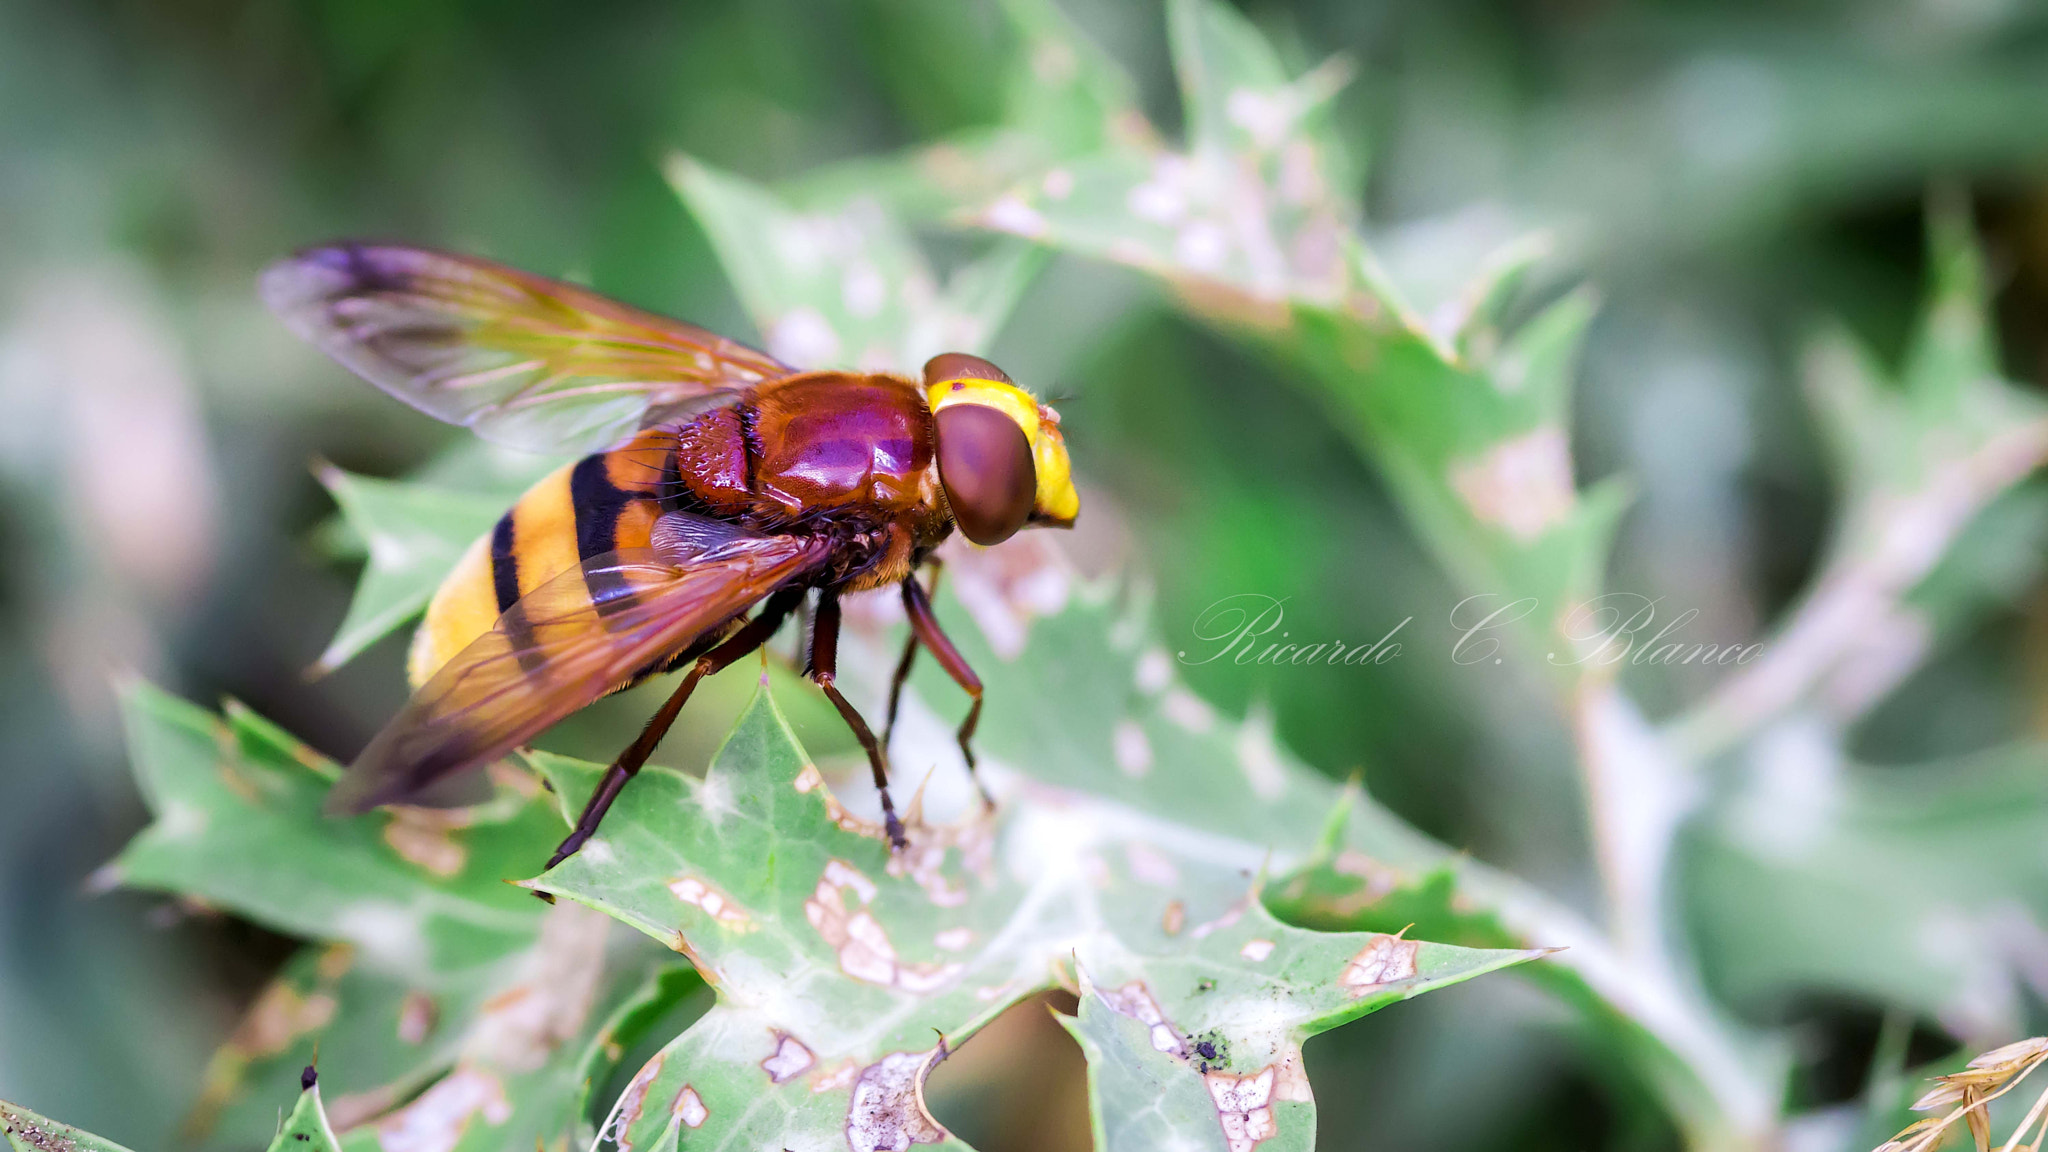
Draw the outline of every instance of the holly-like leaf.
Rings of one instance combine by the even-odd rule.
[[[1938,193],[1929,209],[1928,254],[1934,282],[1897,376],[1841,328],[1827,328],[1813,339],[1806,358],[1806,385],[1844,490],[1844,510],[1823,569],[1807,596],[1764,647],[1761,658],[1724,682],[1674,726],[1682,743],[1704,755],[1726,749],[1786,714],[1812,708],[1846,723],[1883,698],[1933,650],[1937,627],[1970,617],[1948,607],[1969,584],[1967,569],[1937,567],[1977,518],[2048,459],[2048,402],[2005,379],[1998,363],[1984,259],[1974,240],[1965,203]],[[2026,540],[2030,527],[2014,522],[2009,539]]]
[[[988,227],[1142,268],[1166,278],[1232,315],[1271,318],[1273,306],[1291,299],[1338,301],[1354,283],[1345,235],[1356,210],[1350,186],[1350,166],[1330,129],[1327,104],[1348,79],[1350,67],[1336,60],[1295,79],[1287,78],[1270,48],[1240,13],[1210,0],[1177,0],[1169,6],[1169,26],[1189,129],[1186,149],[1168,150],[1151,130],[1113,135],[1095,152],[1062,160],[1018,183],[976,215]]]
[[[62,1124],[10,1103],[0,1100],[0,1135],[4,1135],[8,1152],[125,1152],[130,1151],[118,1144],[67,1125]]]
[[[330,1124],[323,1106],[314,1068],[309,1065],[302,1076],[302,1090],[291,1114],[287,1117],[269,1146],[269,1152],[340,1152],[340,1144]]]
[[[2048,869],[2036,847],[2048,833],[2048,749],[2023,745],[1948,763],[1881,767],[1853,763],[1808,735],[1799,747],[1780,745],[1746,766],[1725,806],[1703,830],[1685,879],[1690,913],[1699,925],[1702,966],[1722,992],[1738,1003],[1759,1004],[1812,986],[1839,989],[1938,1019],[1968,1038],[2002,1037],[2027,1026],[2025,982],[2036,979],[2020,943],[2037,932],[2048,897]],[[1778,942],[1772,949],[1743,949],[1737,942],[1762,937]]]
[[[319,806],[339,768],[241,707],[220,719],[140,684],[124,696],[133,760],[155,819],[101,875],[101,881],[171,891],[315,942],[260,997],[210,1067],[192,1131],[223,1146],[246,1147],[271,1132],[276,1094],[319,1047],[334,1120],[351,1149],[408,1135],[429,1149],[566,1148],[588,1140],[589,1096],[632,1038],[697,985],[675,957],[572,905],[552,909],[507,882],[531,873],[566,828],[534,778],[505,764],[493,769],[495,796],[476,806],[451,810],[391,809],[347,820],[323,817]]]
[[[346,525],[363,547],[367,558],[348,611],[335,636],[314,666],[318,672],[332,671],[420,613],[465,546],[485,533],[511,502],[508,497],[358,476],[324,465],[317,474],[338,503]]]
[[[1206,1110],[1215,1125],[1286,1123],[1294,1146],[1308,1147],[1313,1127],[1299,1045],[1306,1036],[1410,995],[1530,958],[1532,951],[1475,951],[1370,933],[1328,934],[1282,925],[1257,901],[1251,875],[1263,850],[1255,843],[1210,837],[1085,796],[1016,783],[997,812],[945,826],[913,822],[910,850],[892,855],[876,828],[843,809],[763,691],[701,782],[670,771],[644,770],[582,852],[533,883],[536,889],[591,905],[688,954],[721,996],[716,1007],[639,1073],[609,1128],[635,1149],[712,1136],[723,1143],[880,1149],[948,1139],[920,1102],[921,1084],[936,1061],[1011,1004],[1072,978],[1075,963],[1107,989],[1118,1009],[1146,1024],[1154,1048],[1201,1067],[1219,1102]],[[559,793],[573,802],[595,787],[598,767],[544,756],[540,764]]]
[[[912,371],[940,351],[982,351],[1044,259],[1034,245],[1008,240],[959,270],[942,286],[922,253],[892,216],[872,198],[855,198],[829,208],[798,211],[761,187],[680,156],[670,164],[670,180],[704,227],[771,353],[796,367]]]

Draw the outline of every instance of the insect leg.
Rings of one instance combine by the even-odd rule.
[[[895,811],[888,787],[888,773],[882,748],[863,718],[836,688],[836,651],[841,615],[837,592],[825,588],[820,594],[814,614],[807,675],[817,683],[851,729],[868,756],[883,810],[885,829],[893,848],[908,848],[903,826]]]
[[[575,828],[556,850],[545,866],[549,870],[579,850],[595,832],[613,802],[662,740],[701,679],[720,670],[766,643],[802,596],[802,589],[785,589],[772,595],[754,618],[695,661],[676,690],[648,722],[634,742],[611,765],[582,812]]]
[[[901,693],[913,665],[918,646],[917,636],[914,629],[906,639],[902,656],[892,677],[882,740],[885,749],[891,746],[893,727],[897,717]],[[935,596],[942,571],[942,561],[934,557],[928,561],[932,571],[930,594]],[[905,581],[915,581],[913,573],[905,577]]]
[[[986,806],[993,808],[993,798],[978,776],[972,743],[983,704],[983,684],[942,629],[924,589],[913,580],[905,580],[902,586],[905,606],[914,638],[931,652],[955,682],[971,697],[972,703],[965,719],[958,730],[957,740],[969,772]]]

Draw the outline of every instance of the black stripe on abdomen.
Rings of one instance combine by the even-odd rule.
[[[515,509],[509,510],[496,522],[491,537],[490,552],[492,577],[497,606],[501,614],[509,610],[520,597],[518,561],[515,549]]]
[[[575,465],[570,475],[569,495],[576,526],[578,553],[584,562],[617,550],[616,529],[620,514],[630,501],[642,494],[619,489],[610,479],[606,453],[588,455]],[[591,600],[601,615],[611,614],[631,602],[632,589],[616,572],[595,572],[585,569],[586,583]]]
[[[503,515],[494,527],[491,538],[491,570],[495,597],[501,616],[500,624],[524,671],[532,674],[545,662],[542,654],[534,650],[532,630],[523,613],[515,609],[521,597],[518,559],[516,551],[516,517],[518,505]]]

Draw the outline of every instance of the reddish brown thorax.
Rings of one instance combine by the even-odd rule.
[[[758,387],[743,402],[699,416],[679,430],[676,449],[678,479],[706,512],[769,528],[838,511],[862,510],[883,521],[913,511],[926,495],[925,475],[933,459],[933,422],[920,388],[892,377],[823,372],[789,378]]]

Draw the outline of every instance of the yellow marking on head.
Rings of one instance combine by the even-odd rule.
[[[1011,418],[1024,433],[1033,453],[1036,493],[1031,523],[1064,527],[1071,525],[1079,512],[1079,496],[1073,485],[1070,460],[1055,411],[1024,390],[1010,383],[976,378],[963,378],[932,383],[928,389],[928,404],[934,414],[954,404],[977,404],[997,409]]]

